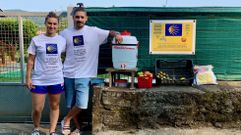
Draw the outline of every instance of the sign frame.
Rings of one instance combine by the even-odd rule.
[[[192,20],[188,19],[189,20],[150,20],[149,23],[150,24],[149,31],[150,31],[149,36],[149,54],[168,54],[195,55],[196,34],[196,21],[197,20],[193,19]],[[169,47],[172,46],[173,48]]]

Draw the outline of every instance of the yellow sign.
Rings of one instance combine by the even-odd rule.
[[[150,20],[150,49],[150,54],[190,54],[194,55],[195,53],[195,48],[196,28],[196,20]]]

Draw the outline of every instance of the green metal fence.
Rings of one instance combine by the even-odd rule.
[[[126,29],[132,33],[132,35],[136,36],[140,43],[138,61],[138,69],[147,69],[154,70],[155,62],[157,59],[170,60],[189,59],[193,60],[194,64],[201,65],[205,65],[210,64],[214,66],[214,71],[219,80],[241,80],[241,16],[241,8],[214,8],[210,7],[202,8],[147,8],[117,8],[88,8],[89,19],[88,24],[107,29],[112,29],[122,31]],[[153,55],[149,54],[149,20],[182,20],[185,19],[196,19],[196,55]],[[106,47],[102,47],[100,61],[102,67],[111,66],[110,48]]]

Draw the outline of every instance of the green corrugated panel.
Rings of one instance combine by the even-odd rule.
[[[126,29],[132,33],[132,35],[136,36],[140,43],[138,61],[138,69],[154,69],[154,64],[157,59],[171,60],[186,59],[193,59],[194,64],[201,65],[210,64],[214,66],[215,73],[219,79],[232,80],[241,80],[241,15],[241,7],[233,8],[214,8],[210,7],[206,8],[136,8],[88,8],[89,16],[89,25],[94,25],[106,29],[111,29],[121,31]],[[174,19],[180,20],[185,19],[196,19],[196,55],[149,55],[149,19],[163,20]],[[104,58],[105,62],[109,63],[110,66],[112,59],[102,55],[101,58]],[[102,60],[100,65],[104,66],[105,64]]]
[[[172,12],[176,13],[177,12],[181,13],[185,12],[190,13],[239,13],[241,12],[241,8],[239,7],[119,7],[103,8],[94,7],[90,8],[87,8],[87,11],[90,13],[111,12],[144,12],[149,13],[158,12],[162,13],[161,12],[167,13],[165,12]]]

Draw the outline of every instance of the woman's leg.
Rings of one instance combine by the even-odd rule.
[[[32,93],[32,118],[34,126],[34,129],[39,129],[40,127],[41,116],[43,108],[44,108],[45,98],[45,96],[47,95],[43,94]]]
[[[49,98],[50,114],[50,133],[55,132],[56,126],[58,121],[59,115],[59,106],[61,94],[49,94]]]

